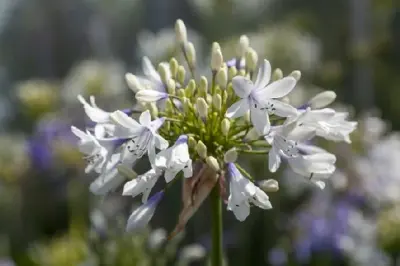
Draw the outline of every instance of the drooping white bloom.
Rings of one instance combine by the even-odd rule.
[[[132,213],[128,219],[127,223],[126,230],[131,232],[134,231],[138,231],[144,229],[147,225],[153,216],[156,208],[158,204],[162,198],[164,194],[164,191],[160,191],[152,196],[147,202],[138,208],[134,211]]]
[[[310,145],[304,144],[304,142],[311,139],[315,134],[315,129],[308,127],[296,127],[296,123],[292,123],[288,125],[278,126],[274,127],[266,138],[266,139],[272,146],[268,156],[269,166],[269,170],[272,172],[276,172],[280,165],[282,158],[287,160],[293,171],[305,177],[309,178],[309,180],[317,185],[322,189],[325,185],[323,180],[328,178],[335,170],[336,157],[332,154],[318,147]]]
[[[94,129],[95,137],[102,138],[108,135],[112,136],[116,125],[113,125],[110,117],[111,113],[104,110],[98,107],[95,101],[95,97],[90,95],[90,104],[85,100],[82,95],[78,95],[77,98],[82,104],[84,108],[86,114],[92,121],[96,123]],[[129,115],[133,110],[127,109],[125,110],[121,110],[125,113]]]
[[[130,139],[125,148],[125,152],[124,156],[132,156],[137,159],[142,157],[147,151],[151,161],[153,161],[155,156],[155,148],[162,150],[166,149],[169,145],[167,140],[160,136],[157,132],[164,122],[165,118],[159,118],[152,121],[150,113],[148,110],[140,114],[139,123],[121,111],[115,111],[111,116],[114,122],[117,126],[115,132],[115,136],[122,138],[128,138]]]
[[[181,135],[177,140],[174,145],[167,149],[161,151],[156,155],[154,164],[157,169],[164,170],[165,172],[164,176],[167,183],[171,182],[180,171],[183,171],[184,177],[188,178],[193,175],[192,162],[190,158],[189,150],[187,142],[189,138],[185,135]]]
[[[123,194],[124,196],[129,195],[133,197],[135,197],[140,194],[142,194],[142,203],[146,203],[152,189],[156,183],[159,177],[160,177],[162,173],[163,172],[152,169],[125,184],[123,190]]]
[[[271,76],[271,66],[269,61],[265,60],[259,70],[256,81],[253,85],[252,81],[241,76],[237,76],[233,78],[232,83],[235,93],[242,99],[234,104],[227,110],[226,116],[230,118],[242,117],[250,109],[251,121],[255,128],[263,135],[267,134],[270,129],[269,115],[274,114],[283,117],[293,116],[297,114],[297,110],[290,105],[276,99],[286,96],[289,92],[290,93],[296,84],[296,80],[290,76],[284,78],[276,81],[269,84]]]
[[[297,117],[294,117],[290,122],[296,120],[298,126],[310,128],[316,130],[316,135],[325,138],[325,139],[339,142],[340,141],[344,141],[348,143],[352,143],[351,142],[349,135],[354,131],[357,125],[357,122],[347,120],[348,114],[347,112],[336,112],[335,110],[328,108],[313,110],[309,108],[305,110],[300,110]]]
[[[71,129],[74,134],[81,140],[78,145],[81,152],[87,155],[85,159],[88,163],[84,173],[88,173],[94,170],[98,173],[101,173],[106,164],[108,163],[111,158],[112,154],[127,140],[122,138],[117,138],[99,139],[94,137],[88,130],[86,133],[77,128],[72,125]]]
[[[233,163],[228,163],[227,167],[230,177],[230,195],[228,199],[228,210],[233,211],[236,218],[240,221],[244,221],[250,213],[250,203],[251,203],[263,209],[271,209],[272,206],[267,195],[261,189],[256,186],[249,180],[243,177],[242,175]]]

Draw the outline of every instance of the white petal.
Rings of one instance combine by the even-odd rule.
[[[247,202],[243,202],[240,204],[230,205],[229,208],[234,214],[237,220],[241,221],[241,222],[243,221],[249,216],[250,212],[250,207],[248,203]]]
[[[124,196],[130,196],[135,197],[140,194],[144,191],[145,183],[142,179],[142,176],[138,176],[138,177],[126,183],[125,183],[122,194]]]
[[[119,110],[118,110],[114,112],[110,115],[110,116],[115,123],[128,129],[137,130],[142,127],[138,122],[133,119],[123,112]]]
[[[155,156],[155,158],[154,163],[155,167],[162,169],[166,169],[168,165],[168,159],[171,155],[171,149],[166,149],[161,151]]]
[[[186,178],[192,177],[193,176],[193,172],[192,161],[190,158],[186,166],[183,170],[184,176]]]
[[[280,165],[281,161],[280,155],[279,154],[273,146],[269,152],[268,157],[269,170],[273,173],[276,172]]]
[[[308,155],[306,156],[308,160],[309,160],[315,163],[329,163],[334,164],[336,161],[336,157],[334,154],[328,153],[315,153],[317,154]]]
[[[254,88],[263,88],[270,82],[271,72],[271,66],[268,60],[264,59],[263,63],[259,69],[256,81],[254,86],[256,87]]]
[[[298,143],[298,149],[300,149],[303,153],[308,154],[325,153],[327,153],[327,151],[317,146],[313,145],[309,145],[301,143]]]
[[[232,80],[232,85],[236,95],[243,99],[248,97],[254,88],[254,85],[251,80],[241,76],[235,76]]]
[[[118,187],[125,179],[123,176],[119,175],[118,171],[115,167],[104,174],[105,175],[100,175],[95,181],[91,183],[90,188],[89,188],[92,193],[96,195],[104,195]]]
[[[139,121],[142,126],[146,126],[146,127],[150,125],[151,121],[151,115],[149,110],[145,110],[147,111],[142,112],[139,118]]]
[[[160,91],[145,89],[147,90],[142,90],[138,92],[137,92],[135,96],[138,101],[143,102],[156,102],[160,100],[164,99],[168,97],[168,94],[164,92],[160,92]]]
[[[260,208],[265,209],[271,209],[272,207],[272,205],[270,201],[269,202],[269,198],[265,192],[260,189],[261,188],[256,187],[256,192],[254,196],[255,197],[250,198],[252,203]]]
[[[298,121],[301,123],[310,123],[322,121],[327,121],[334,117],[335,115],[335,110],[328,108],[323,108],[325,109],[315,110],[308,109],[304,112],[298,117]]]
[[[257,99],[257,100],[262,99],[281,98],[285,96],[292,91],[296,84],[296,80],[292,77],[285,77],[285,78],[278,80],[263,88],[258,88],[252,92],[253,97]]]
[[[164,176],[166,183],[168,183],[172,181],[176,176],[180,170],[181,169],[177,170],[167,169],[165,172]]]
[[[155,145],[158,149],[163,150],[167,148],[168,148],[169,144],[170,143],[161,136],[162,135],[156,134],[154,136]]]
[[[316,132],[314,128],[302,126],[301,127],[297,127],[292,130],[288,135],[288,138],[291,140],[302,142],[308,141],[309,140],[313,138],[316,134]]]
[[[143,57],[142,61],[142,65],[143,71],[146,76],[154,81],[162,82],[159,74],[156,70],[148,57]]]
[[[79,129],[74,126],[71,126],[71,130],[73,133],[74,134],[82,140],[90,140],[92,139],[91,136],[89,136],[83,131]]]
[[[253,125],[261,135],[266,135],[269,133],[271,125],[270,126],[269,116],[266,112],[253,107],[253,105],[251,105],[251,109],[250,113],[251,121]]]
[[[86,115],[93,121],[97,123],[104,123],[109,121],[109,117],[110,113],[103,110],[99,108],[95,105],[94,98],[95,97],[91,96],[92,100],[93,103],[94,101],[94,106],[92,106],[88,103],[86,101],[81,95],[78,95],[78,99],[83,105]]]
[[[226,113],[225,116],[229,118],[235,118],[243,116],[249,109],[249,105],[247,97],[246,99],[239,100],[239,101],[233,104],[228,108]]]
[[[325,182],[318,180],[320,181],[313,181],[315,182],[311,181],[316,185],[321,189],[324,189],[325,187]]]
[[[269,102],[272,106],[273,103],[273,108],[275,108],[274,113],[275,114],[282,117],[295,116],[297,113],[297,109],[292,106],[289,104],[276,100],[269,100]]]
[[[104,124],[97,124],[94,129],[94,134],[96,138],[104,138],[106,135],[106,130],[104,126],[102,125]]]

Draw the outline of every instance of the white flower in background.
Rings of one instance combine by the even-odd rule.
[[[231,118],[237,118],[245,115],[247,111],[250,111],[251,121],[257,130],[263,135],[267,134],[270,129],[269,115],[275,114],[276,116],[286,117],[298,114],[295,108],[276,99],[286,96],[294,88],[296,81],[294,78],[289,76],[269,84],[271,75],[271,64],[265,59],[259,70],[256,81],[253,85],[252,81],[241,76],[237,76],[233,78],[232,83],[235,93],[242,99],[227,109],[226,117]]]
[[[169,144],[164,138],[160,136],[157,132],[164,122],[164,118],[159,118],[152,121],[151,116],[149,111],[146,111],[141,114],[139,119],[139,123],[121,111],[115,111],[111,116],[116,125],[115,136],[122,138],[130,138],[125,148],[127,153],[137,159],[142,157],[146,152],[153,161],[155,154],[155,148],[162,150],[167,148]]]
[[[86,133],[77,128],[72,125],[71,129],[74,134],[80,139],[79,145],[78,145],[81,152],[87,155],[85,158],[88,164],[85,170],[86,174],[94,170],[98,173],[101,173],[106,163],[110,160],[112,155],[118,147],[120,147],[127,139],[114,138],[104,139],[99,139],[94,136],[88,131]]]
[[[133,211],[128,219],[127,223],[126,230],[130,232],[136,231],[140,231],[146,227],[153,216],[156,208],[158,204],[162,198],[164,194],[164,191],[160,191],[153,195],[149,200],[134,211]]]
[[[181,251],[179,257],[179,261],[178,266],[190,265],[190,263],[203,259],[206,255],[206,250],[202,245],[198,244],[192,244],[184,247]]]
[[[128,196],[136,197],[137,195],[142,194],[142,203],[146,203],[152,189],[156,183],[158,179],[162,174],[162,173],[163,172],[152,169],[134,179],[128,182],[124,185],[123,192],[122,194],[125,196],[130,195]]]
[[[154,165],[157,169],[165,171],[164,175],[167,183],[171,182],[180,171],[183,171],[184,177],[188,178],[193,175],[192,162],[190,158],[189,150],[187,142],[189,138],[185,135],[181,135],[177,140],[174,145],[166,149],[161,151],[156,155]]]
[[[228,210],[233,211],[236,218],[240,221],[244,221],[250,213],[250,203],[251,203],[263,209],[271,209],[272,206],[267,195],[261,189],[256,186],[248,179],[243,177],[242,175],[233,163],[227,163],[228,172],[230,177],[230,195],[228,199]]]

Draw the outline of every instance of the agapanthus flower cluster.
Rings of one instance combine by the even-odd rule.
[[[135,93],[137,108],[107,112],[97,106],[93,96],[89,101],[79,96],[88,117],[97,124],[94,128],[83,131],[73,127],[73,132],[81,139],[79,146],[88,162],[86,172],[95,172],[100,175],[90,187],[94,193],[103,194],[119,185],[127,175],[133,179],[124,184],[123,195],[135,196],[142,195],[143,205],[134,211],[129,218],[127,229],[134,230],[145,226],[153,215],[156,207],[173,182],[183,177],[183,208],[174,234],[180,231],[215,186],[218,190],[224,200],[228,210],[232,211],[238,220],[245,221],[253,205],[263,209],[271,209],[272,205],[266,192],[276,191],[278,187],[276,180],[265,180],[259,183],[237,163],[238,155],[247,154],[265,155],[271,172],[276,172],[283,161],[287,162],[294,171],[324,189],[324,181],[334,172],[336,156],[318,147],[308,144],[313,137],[317,136],[334,141],[350,141],[349,134],[356,128],[356,123],[347,121],[347,113],[340,113],[326,106],[333,102],[336,96],[333,92],[323,92],[300,107],[291,106],[285,98],[295,87],[301,75],[300,71],[294,71],[284,78],[281,71],[273,71],[270,63],[267,59],[259,60],[246,35],[240,37],[237,57],[225,62],[219,43],[213,43],[211,51],[210,78],[196,75],[196,53],[193,44],[188,41],[186,27],[180,19],[175,26],[177,41],[186,62],[181,64],[174,57],[168,62],[161,62],[156,69],[147,57],[143,58],[143,75],[138,76],[128,73],[126,79],[129,86]],[[132,169],[135,162],[144,156],[148,157],[152,168],[138,177]],[[162,176],[167,184],[164,189],[150,196],[152,188]],[[141,110],[138,122],[134,117],[134,110]]]

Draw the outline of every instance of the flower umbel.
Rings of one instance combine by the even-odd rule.
[[[226,180],[229,180],[229,195],[226,208],[232,211],[238,220],[244,221],[249,214],[251,204],[264,209],[273,208],[265,191],[277,191],[279,187],[278,181],[256,182],[238,163],[239,154],[260,154],[268,158],[270,172],[276,172],[282,161],[287,161],[293,170],[323,189],[323,182],[335,169],[335,156],[317,147],[305,144],[316,136],[335,141],[350,141],[349,134],[356,128],[356,123],[347,121],[347,113],[338,113],[331,109],[309,109],[325,107],[334,100],[333,93],[324,94],[313,99],[305,107],[296,108],[281,99],[291,93],[301,76],[300,70],[287,77],[273,73],[282,73],[280,69],[273,71],[268,60],[258,60],[258,56],[246,37],[242,36],[237,44],[240,55],[235,62],[223,62],[223,52],[218,43],[213,43],[210,67],[211,79],[196,73],[195,47],[188,40],[185,24],[179,19],[176,26],[177,46],[181,49],[186,62],[181,63],[173,57],[169,63],[162,62],[156,70],[146,57],[143,62],[145,78],[127,74],[126,79],[140,106],[145,108],[137,122],[132,115],[119,110],[110,113],[103,111],[96,106],[93,100],[91,105],[80,99],[88,116],[96,123],[110,125],[106,135],[99,136],[72,129],[81,139],[80,146],[82,152],[95,158],[88,164],[103,176],[115,170],[121,163],[132,168],[133,162],[148,154],[152,169],[125,184],[123,195],[137,196],[142,193],[144,205],[132,213],[128,222],[127,229],[137,229],[147,224],[153,215],[156,206],[164,193],[168,195],[168,188],[177,180],[184,176],[183,203],[184,207],[173,235],[179,232],[209,194],[215,201],[213,215],[222,215],[218,207],[226,192]],[[150,190],[163,174],[166,182],[165,189],[151,197]],[[107,143],[123,139],[117,149],[108,148]],[[120,153],[116,165],[110,163],[109,154]],[[257,65],[260,61],[256,78],[252,81]],[[216,226],[215,233],[220,234],[220,228]],[[264,184],[260,189],[257,184]]]

